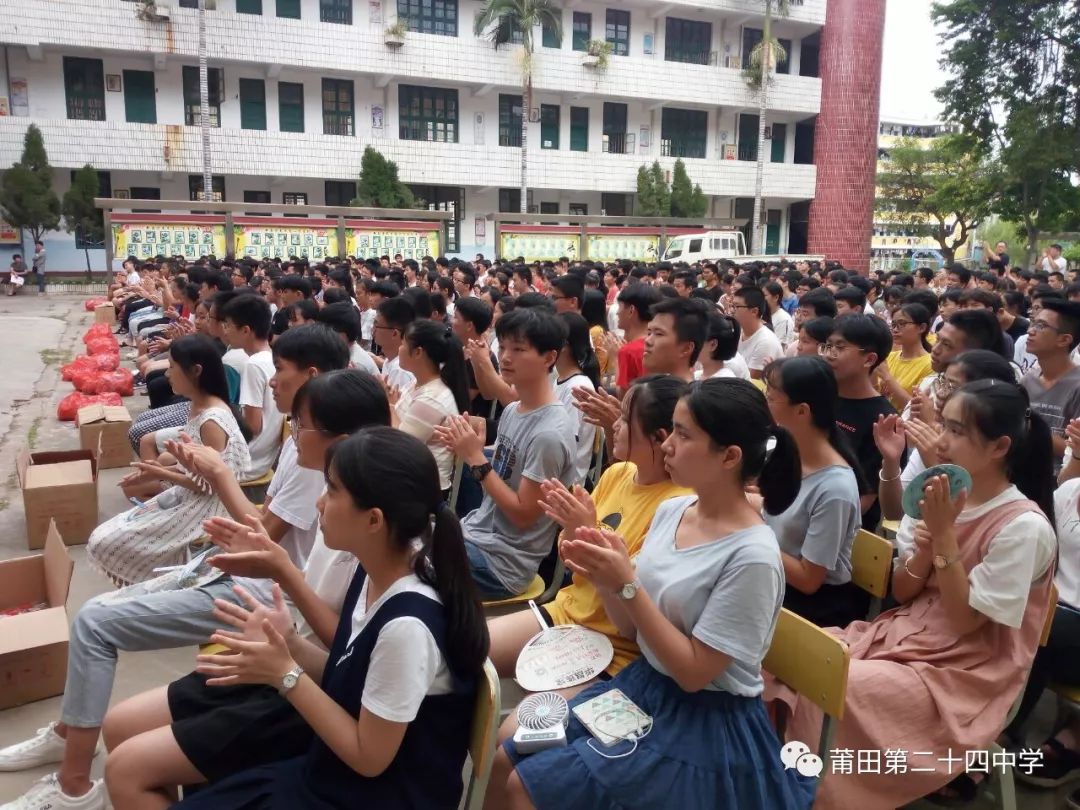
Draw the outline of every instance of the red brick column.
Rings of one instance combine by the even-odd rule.
[[[840,262],[847,269],[868,270],[874,206],[882,47],[886,0],[828,0],[826,23],[821,33],[820,74],[822,81],[821,109],[815,129],[814,162],[817,167],[816,193],[810,209],[808,251]]]

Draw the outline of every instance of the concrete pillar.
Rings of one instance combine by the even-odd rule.
[[[845,268],[868,272],[874,203],[882,48],[886,0],[828,0],[826,22],[821,34],[820,73],[822,80],[821,110],[816,123],[814,157],[817,168],[816,194],[810,208],[808,251],[841,262]]]

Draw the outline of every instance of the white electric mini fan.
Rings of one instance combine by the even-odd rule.
[[[515,746],[519,754],[528,754],[554,747],[566,745],[566,729],[569,719],[569,710],[567,702],[561,695],[553,692],[544,692],[530,695],[522,701],[517,710],[518,728],[514,736]]]

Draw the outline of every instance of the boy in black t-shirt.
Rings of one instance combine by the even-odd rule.
[[[882,459],[873,438],[873,428],[878,416],[897,413],[887,399],[881,395],[872,383],[871,376],[875,368],[886,359],[892,348],[892,336],[884,321],[874,316],[852,314],[839,317],[822,353],[836,375],[839,396],[836,411],[836,423],[849,442],[858,460],[867,490],[861,496],[864,528],[874,532],[881,516],[876,493]]]

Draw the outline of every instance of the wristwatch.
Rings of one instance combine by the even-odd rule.
[[[636,577],[634,580],[622,586],[616,593],[619,598],[625,601],[629,601],[635,597],[641,587],[641,581]]]
[[[303,667],[297,665],[283,676],[281,681],[281,685],[278,689],[279,693],[283,696],[296,686],[300,678],[304,673]]]
[[[470,466],[470,473],[476,482],[482,482],[487,475],[492,472],[493,468],[491,464],[487,462],[483,463],[484,464]]]
[[[933,557],[933,564],[935,569],[942,570],[956,562],[956,558],[951,559],[939,554]]]

